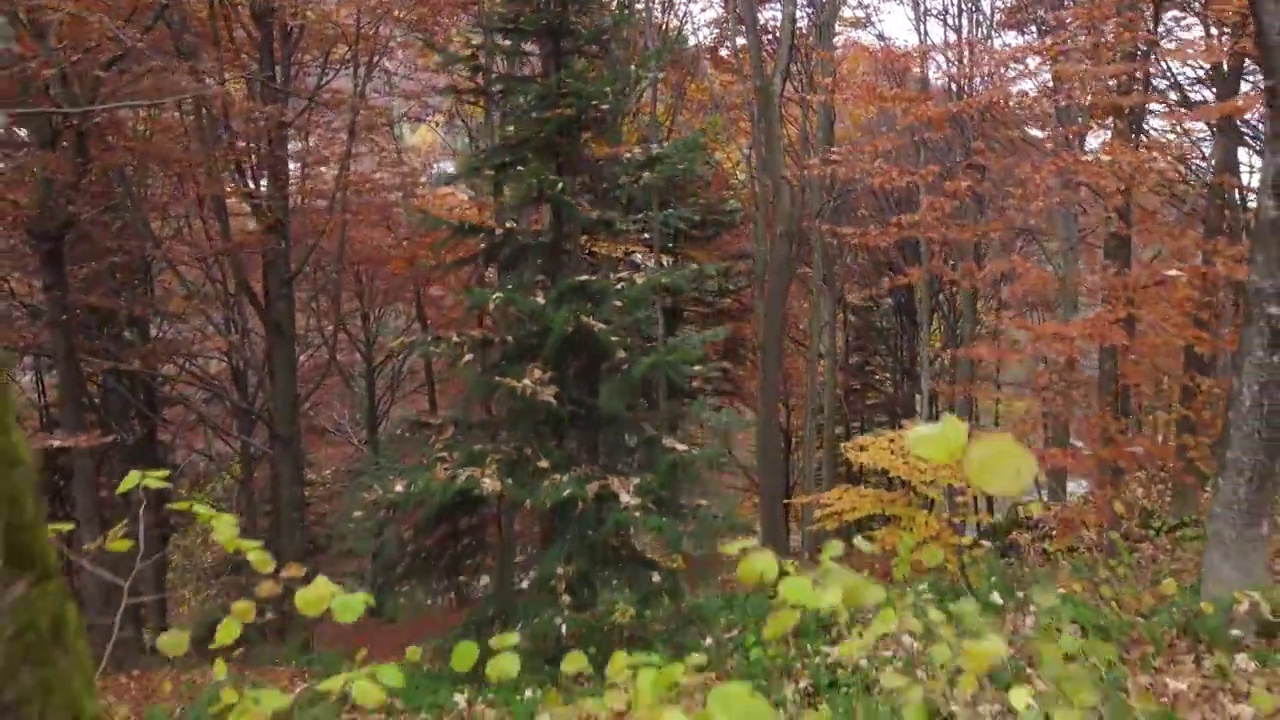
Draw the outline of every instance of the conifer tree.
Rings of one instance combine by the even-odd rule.
[[[711,159],[703,138],[692,134],[655,146],[618,148],[636,111],[645,75],[610,59],[633,18],[603,0],[504,0],[489,12],[468,51],[449,56],[459,101],[485,105],[491,133],[459,166],[457,182],[490,194],[496,209],[491,223],[456,228],[452,241],[467,244],[469,258],[491,270],[492,285],[474,290],[469,300],[489,318],[485,329],[457,339],[454,352],[471,363],[470,404],[487,411],[456,418],[452,463],[456,481],[432,517],[441,518],[483,493],[498,504],[504,534],[509,538],[514,508],[532,508],[541,518],[540,557],[528,590],[579,609],[593,608],[606,592],[674,591],[679,584],[650,556],[675,550],[693,525],[688,487],[706,458],[674,437],[683,417],[697,410],[679,400],[700,377],[724,370],[706,361],[705,347],[722,329],[682,323],[682,307],[725,290],[717,269],[678,260],[681,251],[711,238],[735,221],[729,204],[707,191]],[[497,598],[510,597],[512,547],[500,553]]]

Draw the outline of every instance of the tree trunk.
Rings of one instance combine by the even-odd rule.
[[[792,185],[786,175],[786,162],[781,114],[781,97],[787,81],[797,10],[797,0],[783,0],[781,39],[771,72],[765,68],[764,43],[758,20],[758,3],[753,0],[742,0],[741,8],[754,88],[753,134],[758,140],[760,164],[755,195],[758,209],[769,210],[756,216],[767,219],[762,304],[760,309],[759,376],[756,437],[757,469],[760,497],[760,531],[763,545],[783,554],[789,549],[787,508],[788,482],[788,457],[781,416],[782,409],[788,296],[794,275],[792,236],[795,225]]]
[[[73,596],[67,588],[60,563],[47,537],[47,521],[37,486],[36,469],[17,422],[12,384],[0,382],[0,677],[0,716],[28,720],[92,720],[99,716],[95,698],[94,672],[84,627]],[[0,375],[11,372],[10,360],[0,357]]]
[[[1099,350],[1098,390],[1104,415],[1102,422],[1102,439],[1097,450],[1100,464],[1100,478],[1106,499],[1099,504],[1110,525],[1119,520],[1112,511],[1112,497],[1119,493],[1127,467],[1121,461],[1133,421],[1132,389],[1123,377],[1123,369],[1136,332],[1136,321],[1132,306],[1132,292],[1128,285],[1133,266],[1133,190],[1127,186],[1119,191],[1111,229],[1103,240],[1103,262],[1109,276],[1105,282],[1111,286],[1103,295],[1104,303],[1122,306],[1120,323],[1125,338],[1121,343],[1104,343]],[[1125,149],[1136,148],[1140,141],[1143,105],[1134,103],[1139,89],[1135,70],[1121,76],[1117,83],[1111,143]],[[1119,7],[1122,19],[1130,32],[1126,33],[1130,46],[1120,53],[1119,62],[1129,66],[1137,61],[1141,11],[1130,2]]]
[[[1064,172],[1057,180],[1059,196],[1052,211],[1052,223],[1060,266],[1055,319],[1064,326],[1074,323],[1078,315],[1080,300],[1079,276],[1080,254],[1079,221],[1075,208],[1076,200],[1072,179]],[[1059,365],[1060,375],[1054,379],[1051,391],[1057,395],[1046,417],[1046,445],[1058,453],[1061,459],[1048,467],[1046,475],[1048,501],[1063,502],[1067,499],[1068,476],[1067,459],[1071,450],[1071,418],[1075,409],[1066,390],[1074,381],[1077,368],[1074,352],[1067,352]],[[1055,53],[1054,57],[1063,59],[1054,63],[1051,76],[1056,97],[1054,111],[1057,137],[1055,145],[1064,158],[1076,158],[1083,149],[1085,137],[1082,126],[1083,110],[1073,97],[1062,65],[1073,60],[1074,51],[1068,47],[1066,52]],[[1055,0],[1050,9],[1059,14],[1065,6],[1062,0]],[[1062,31],[1062,20],[1054,17],[1054,32]]]
[[[1269,548],[1276,496],[1280,488],[1280,403],[1276,399],[1280,391],[1280,197],[1280,85],[1280,0],[1251,0],[1251,6],[1264,81],[1266,128],[1258,217],[1249,252],[1249,271],[1237,371],[1230,398],[1229,435],[1225,464],[1213,498],[1201,577],[1201,594],[1206,598],[1228,597],[1236,591],[1262,587],[1269,583]]]
[[[303,560],[306,553],[305,461],[302,444],[297,345],[295,278],[289,196],[290,181],[287,114],[289,110],[288,95],[284,88],[291,80],[289,30],[274,2],[262,0],[251,3],[251,12],[259,44],[257,62],[259,100],[268,113],[264,159],[267,181],[264,215],[267,244],[262,253],[262,279],[265,311],[263,319],[267,359],[270,417],[269,438],[272,497],[272,535],[275,551],[282,562]]]
[[[1233,189],[1240,184],[1239,143],[1239,127],[1235,117],[1225,114],[1212,122],[1211,176],[1208,183],[1204,224],[1204,246],[1202,250],[1197,305],[1194,317],[1195,333],[1200,342],[1188,342],[1183,349],[1184,378],[1180,393],[1177,426],[1179,472],[1175,476],[1169,511],[1172,519],[1199,515],[1201,494],[1208,481],[1215,453],[1209,429],[1202,420],[1211,409],[1206,393],[1215,376],[1214,347],[1214,326],[1219,317],[1218,287],[1209,276],[1215,269],[1217,244],[1230,240],[1239,225],[1232,200]],[[1227,61],[1217,63],[1211,68],[1216,102],[1223,103],[1239,97],[1245,64],[1243,53],[1233,51]]]

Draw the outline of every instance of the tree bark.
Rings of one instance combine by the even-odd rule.
[[[289,110],[285,88],[290,82],[291,29],[273,1],[257,0],[249,5],[258,40],[257,97],[267,113],[264,163],[267,179],[264,208],[266,245],[262,254],[262,278],[265,312],[262,319],[265,331],[270,416],[269,437],[272,497],[272,536],[276,553],[283,562],[304,560],[306,549],[305,461],[302,444],[298,368],[295,279],[289,193],[290,181],[287,114]]]
[[[1212,121],[1211,176],[1207,187],[1198,304],[1193,318],[1196,336],[1201,342],[1188,342],[1183,349],[1183,383],[1180,391],[1177,424],[1179,474],[1175,476],[1169,511],[1172,520],[1199,515],[1202,492],[1208,482],[1214,458],[1214,447],[1202,418],[1211,410],[1207,391],[1215,373],[1213,329],[1220,312],[1217,301],[1218,289],[1209,276],[1216,266],[1217,246],[1225,241],[1231,241],[1240,224],[1232,199],[1234,190],[1240,184],[1239,141],[1239,122],[1228,113]],[[1226,62],[1218,62],[1210,68],[1217,103],[1229,102],[1240,94],[1245,64],[1243,52],[1232,51]]]
[[[759,27],[758,4],[755,0],[741,0],[741,8],[754,88],[753,136],[757,138],[760,164],[755,195],[758,210],[757,219],[766,219],[763,285],[760,311],[759,376],[756,437],[757,471],[760,500],[760,528],[762,543],[780,554],[789,550],[787,505],[789,477],[787,445],[783,429],[782,410],[787,310],[787,301],[794,276],[793,239],[794,219],[793,188],[787,175],[780,101],[789,71],[797,11],[797,0],[783,1],[780,42],[771,71],[765,68],[763,38]]]
[[[95,698],[94,672],[84,627],[73,596],[67,589],[60,562],[47,538],[47,520],[38,490],[34,464],[17,422],[12,383],[0,382],[0,677],[0,716],[28,720],[92,720],[99,716]],[[7,358],[0,358],[0,376],[13,371]]]
[[[1216,487],[1207,529],[1207,539],[1201,575],[1201,594],[1206,598],[1228,597],[1237,591],[1262,587],[1269,583],[1269,548],[1276,496],[1280,486],[1280,183],[1280,41],[1280,0],[1254,0],[1250,1],[1264,81],[1266,130],[1257,222],[1249,250],[1249,268],[1238,362],[1230,400],[1229,432],[1225,466]]]

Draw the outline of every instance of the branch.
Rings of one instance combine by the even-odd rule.
[[[15,108],[8,108],[0,109],[0,113],[17,116],[75,115],[118,110],[145,109],[196,98],[201,95],[208,94],[211,90],[202,91],[148,100],[132,100],[73,107]]]

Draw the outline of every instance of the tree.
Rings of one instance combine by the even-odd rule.
[[[787,499],[789,482],[789,460],[781,415],[789,295],[795,272],[794,245],[797,226],[793,196],[795,189],[787,174],[782,113],[782,98],[790,73],[797,16],[797,0],[784,0],[776,54],[771,65],[765,62],[765,37],[760,23],[758,3],[753,0],[742,0],[740,10],[750,63],[754,104],[751,138],[757,176],[753,190],[757,239],[757,286],[759,375],[756,415],[757,478],[760,490],[760,532],[763,543],[780,554],[788,551]]]
[[[35,720],[90,720],[97,717],[93,670],[81,615],[63,577],[61,565],[48,539],[47,520],[39,493],[34,462],[17,422],[14,383],[8,381],[14,371],[9,356],[0,358],[0,670],[6,679],[0,691],[0,711],[7,717],[20,717]]]
[[[478,515],[497,518],[495,608],[504,616],[566,600],[573,610],[596,607],[602,595],[620,588],[652,587],[651,573],[664,571],[640,545],[654,536],[666,552],[682,549],[669,530],[689,519],[695,507],[686,492],[699,462],[698,453],[674,437],[688,413],[690,386],[718,370],[702,363],[716,331],[683,320],[681,309],[714,286],[715,271],[676,259],[734,222],[718,194],[704,191],[711,166],[703,138],[691,133],[632,150],[626,140],[651,131],[652,104],[646,112],[637,100],[659,76],[626,71],[607,60],[640,26],[644,16],[633,7],[616,8],[609,4],[503,0],[485,8],[474,37],[447,51],[455,101],[481,110],[486,126],[460,164],[456,181],[484,199],[491,213],[461,222],[447,218],[423,218],[452,226],[451,250],[485,279],[467,293],[480,328],[453,338],[451,350],[468,375],[467,400],[448,413],[446,481],[426,489],[421,527],[431,528]],[[539,528],[527,601],[515,604],[516,515],[521,509]],[[664,48],[650,47],[636,53],[636,67],[657,63]],[[659,589],[673,588],[669,573]]]
[[[1201,578],[1201,592],[1207,599],[1227,596],[1236,591],[1263,587],[1269,582],[1270,544],[1277,495],[1280,489],[1280,407],[1275,397],[1280,388],[1280,283],[1280,84],[1280,3],[1270,0],[1251,0],[1250,5],[1265,88],[1266,129],[1257,223],[1251,239],[1241,341],[1231,396],[1226,461],[1216,487],[1207,527],[1208,535]]]

